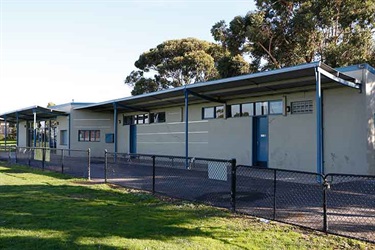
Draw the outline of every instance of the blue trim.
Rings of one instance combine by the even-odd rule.
[[[321,75],[318,67],[317,67],[315,72],[316,78],[316,125],[317,133],[316,131],[317,141],[317,173],[320,174],[324,174],[323,163],[323,141],[322,120],[322,102],[321,81]]]
[[[36,128],[37,125],[36,124],[37,119],[36,116],[36,111],[37,110],[33,109],[33,118],[34,116],[33,121],[33,146],[36,147],[36,141],[37,137]]]
[[[69,118],[68,127],[69,131],[68,136],[68,149],[71,149],[71,132],[72,134],[71,127],[71,116],[69,113],[68,118]],[[69,153],[70,155],[70,150]]]
[[[137,153],[137,126],[135,124],[131,124],[129,128],[129,152],[134,154]]]
[[[4,144],[6,148],[7,142],[7,118],[8,117],[4,116]]]
[[[114,109],[114,152],[117,153],[118,147],[117,142],[118,126],[118,121],[117,123],[118,116],[117,107],[117,103],[115,103],[117,102],[113,103]]]
[[[17,111],[16,113],[16,124],[17,122],[16,129],[17,129],[16,134],[16,140],[17,144],[15,145],[19,146],[19,116]]]
[[[185,104],[185,167],[188,168],[189,166],[188,158],[189,156],[189,137],[188,133],[189,129],[188,124],[189,119],[188,116],[189,112],[188,111],[188,103],[189,91],[185,88],[184,92]],[[185,86],[186,88],[186,85]]]
[[[360,64],[348,66],[336,68],[334,69],[340,72],[348,72],[357,70],[362,69],[367,69],[370,73],[375,74],[375,68],[374,68],[370,65],[366,63],[362,64]]]

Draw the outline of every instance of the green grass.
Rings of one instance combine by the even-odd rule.
[[[7,140],[7,141],[6,145],[9,146],[7,145],[11,146],[12,145],[16,145],[16,141],[12,140]],[[4,140],[0,140],[0,146],[4,146],[5,145],[5,141]]]
[[[373,245],[350,239],[300,229],[296,227],[274,223],[261,223],[258,219],[232,214],[225,210],[184,202],[158,198],[146,193],[103,184],[96,184],[80,179],[75,179],[56,173],[43,172],[20,166],[8,166],[0,162],[0,249],[342,249],[347,248],[360,249],[373,248]]]

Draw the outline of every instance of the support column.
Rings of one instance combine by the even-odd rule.
[[[117,153],[118,148],[117,141],[118,125],[118,116],[117,103],[113,103],[114,111],[114,152]]]
[[[4,145],[6,150],[7,142],[7,132],[8,128],[7,123],[7,118],[5,114],[4,119]]]
[[[188,108],[188,101],[189,91],[185,88],[184,92],[185,100],[185,166],[188,170],[189,165],[189,161],[188,156],[189,158],[189,133],[188,120],[189,122],[188,115],[189,115]]]
[[[16,146],[19,146],[19,115],[17,111],[16,114]]]
[[[317,173],[320,174],[324,174],[323,163],[323,134],[322,113],[322,100],[321,79],[321,75],[319,69],[317,68],[319,67],[315,68],[316,86],[316,127],[317,149]]]
[[[34,117],[33,122],[33,139],[34,141],[33,146],[36,147],[37,132],[36,131],[37,126],[36,122],[37,118],[35,109],[34,111],[33,109],[33,117],[34,115],[33,119]]]

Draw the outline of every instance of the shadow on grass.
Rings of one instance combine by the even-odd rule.
[[[200,229],[187,227],[191,222],[208,218],[212,216],[223,216],[228,213],[217,210],[213,210],[203,207],[192,208],[183,203],[172,210],[172,206],[158,200],[151,195],[139,192],[135,193],[119,193],[119,191],[94,189],[88,186],[52,185],[2,185],[0,189],[0,231],[6,232],[0,235],[0,248],[5,250],[8,246],[13,249],[30,248],[42,248],[46,249],[67,248],[74,246],[81,248],[99,246],[98,242],[92,242],[87,245],[81,243],[82,239],[120,238],[156,240],[166,241],[172,238],[182,238],[196,236],[211,237],[210,233],[204,232]],[[26,170],[31,173],[66,179],[64,175],[53,173]],[[4,173],[21,173],[24,169],[19,167],[0,170]],[[114,249],[122,246],[113,247],[103,244],[102,249]]]

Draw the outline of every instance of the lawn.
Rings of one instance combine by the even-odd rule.
[[[375,245],[354,240],[315,232],[273,222],[265,223],[255,218],[232,214],[226,210],[153,196],[147,193],[121,188],[117,186],[95,183],[80,179],[74,179],[62,174],[43,172],[20,166],[8,166],[0,161],[0,249],[341,249],[345,248],[360,249],[375,249]]]

